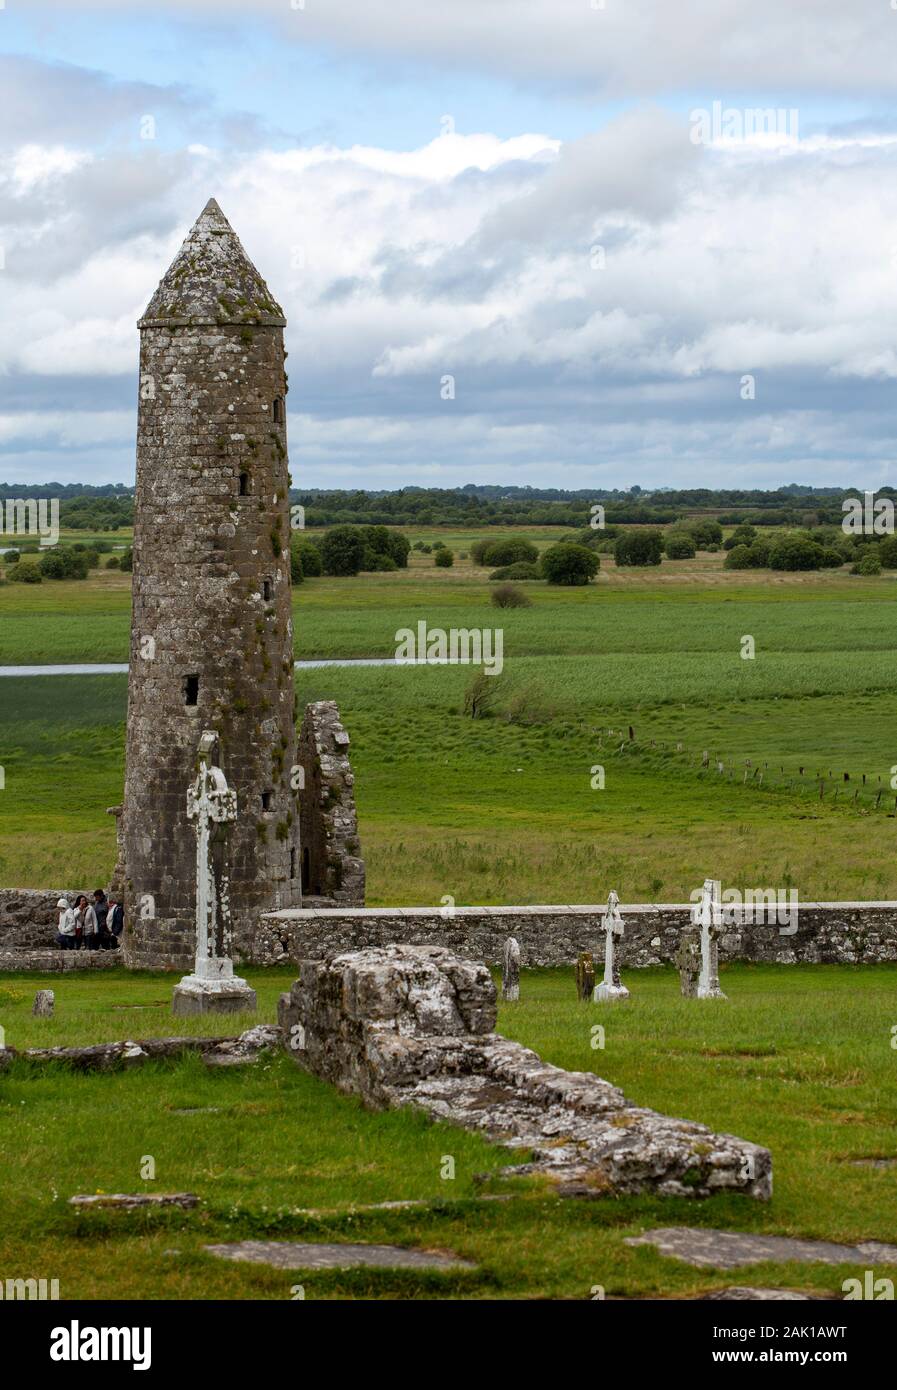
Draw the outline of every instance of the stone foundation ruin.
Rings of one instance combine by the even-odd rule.
[[[541,1175],[556,1185],[559,1195],[596,1197],[608,1193],[654,1192],[666,1196],[705,1197],[726,1189],[766,1200],[771,1195],[772,1167],[768,1149],[633,1105],[617,1088],[591,1073],[569,1072],[542,1061],[535,1052],[495,1033],[496,991],[487,968],[442,948],[392,945],[302,963],[302,976],[280,1000],[279,1019],[287,1048],[298,1064],[377,1109],[413,1105],[436,1118],[478,1131],[491,1140],[526,1153],[526,1159],[501,1170],[503,1176]]]
[[[348,755],[349,735],[341,721],[337,704],[332,699],[307,704],[299,738],[298,756],[302,774],[299,796],[302,901],[311,906],[364,906],[365,866],[361,857],[354,793],[354,777]]]

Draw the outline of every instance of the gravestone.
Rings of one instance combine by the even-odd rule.
[[[217,744],[217,733],[207,730],[202,734],[199,745],[199,772],[187,795],[187,816],[196,822],[196,955],[193,973],[183,977],[173,992],[172,1012],[179,1016],[210,1012],[237,1012],[257,1009],[256,995],[246,981],[234,975],[230,956],[231,942],[229,888],[226,855],[215,852],[223,849],[226,827],[237,819],[236,793],[229,789],[223,771],[212,763],[212,754]]]
[[[577,960],[575,975],[577,994],[580,1000],[590,1000],[594,991],[595,977],[594,965],[591,953],[586,952],[580,954]]]
[[[679,973],[681,995],[686,998],[696,998],[697,994],[701,963],[700,930],[692,924],[682,929],[673,959]]]
[[[622,937],[624,929],[622,917],[619,910],[619,897],[613,889],[609,895],[603,922],[603,928],[605,932],[605,967],[603,982],[594,988],[593,997],[596,1002],[625,999],[630,997],[629,991],[621,982],[615,958],[614,944],[615,938]]]
[[[37,992],[34,999],[32,1009],[32,1015],[38,1017],[52,1017],[54,1013],[55,995],[53,990],[44,989]]]
[[[502,965],[502,985],[501,998],[506,1001],[518,1001],[520,997],[519,981],[520,973],[520,950],[519,945],[515,938],[509,937],[505,942]]]

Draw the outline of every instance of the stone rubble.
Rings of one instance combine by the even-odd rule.
[[[279,1016],[288,1050],[299,1064],[377,1109],[408,1105],[421,1107],[434,1118],[474,1129],[501,1145],[532,1152],[528,1158],[501,1171],[506,1175],[543,1174],[555,1184],[560,1195],[597,1196],[606,1193],[654,1192],[672,1196],[704,1197],[728,1189],[766,1200],[771,1194],[771,1158],[768,1150],[730,1135],[714,1134],[707,1127],[632,1105],[618,1089],[592,1073],[568,1072],[542,1061],[536,1053],[493,1032],[496,1018],[496,991],[487,968],[442,948],[392,945],[302,963],[302,976],[280,1000]]]

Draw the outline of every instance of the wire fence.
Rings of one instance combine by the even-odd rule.
[[[632,758],[664,768],[691,772],[699,779],[728,782],[755,791],[789,795],[829,806],[865,813],[878,812],[893,817],[897,814],[897,789],[892,784],[892,776],[818,766],[818,762],[799,765],[795,770],[775,761],[747,758],[734,761],[720,757],[711,749],[687,748],[683,741],[656,740],[638,741],[633,725],[622,728],[597,730],[599,750],[609,748],[615,756]]]

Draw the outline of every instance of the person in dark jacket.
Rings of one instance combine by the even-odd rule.
[[[108,902],[107,924],[115,947],[119,947],[123,929],[123,905],[111,896]]]
[[[109,949],[113,944],[111,934],[107,926],[107,920],[109,905],[103,890],[99,888],[93,891],[93,905],[97,923],[97,941],[99,949]]]

